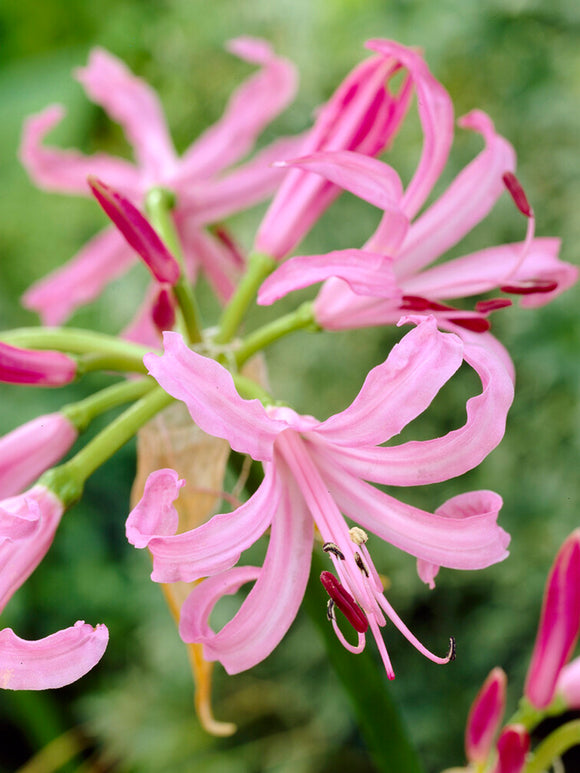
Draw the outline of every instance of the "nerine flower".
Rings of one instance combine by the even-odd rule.
[[[21,640],[11,629],[0,630],[0,688],[38,690],[63,686],[80,678],[98,663],[107,647],[108,631],[104,625],[92,626],[80,621],[73,626],[36,641]],[[0,612],[14,594],[41,562],[50,546],[64,509],[62,502],[45,486],[39,484],[23,494],[0,501]]]
[[[453,140],[453,107],[448,93],[428,72],[421,56],[400,46],[398,57],[416,83],[419,115],[424,133],[423,152],[414,176],[400,198],[393,200],[395,170],[383,162],[350,152],[314,153],[285,164],[319,174],[385,211],[378,228],[362,248],[321,255],[295,257],[278,268],[262,286],[258,303],[270,304],[292,290],[326,280],[314,303],[315,318],[322,327],[333,330],[396,323],[402,314],[422,312],[438,317],[443,326],[468,338],[468,331],[478,332],[482,342],[496,350],[511,371],[509,357],[491,335],[483,335],[489,328],[487,317],[492,310],[511,304],[506,297],[479,302],[471,312],[451,307],[448,302],[497,289],[521,295],[522,307],[544,305],[576,281],[579,269],[558,259],[559,239],[533,236],[533,212],[513,175],[515,156],[512,146],[496,132],[490,118],[481,111],[473,111],[459,120],[460,126],[480,133],[486,145],[477,157],[463,169],[434,203],[418,215],[446,163]],[[507,186],[521,212],[528,218],[528,232],[525,241],[491,247],[436,265],[430,266],[487,216]],[[356,285],[362,267],[374,266],[378,279],[369,278],[365,286]],[[385,41],[371,41],[370,48],[390,54],[395,44],[385,45]]]
[[[337,634],[348,649],[361,651],[368,627],[374,635],[389,677],[395,676],[380,631],[387,618],[425,655],[438,664],[450,659],[433,655],[412,635],[387,600],[367,547],[366,531],[431,564],[460,569],[479,569],[506,558],[509,536],[495,523],[502,499],[488,490],[461,495],[467,517],[454,519],[435,515],[402,503],[365,481],[406,487],[442,481],[474,467],[500,441],[514,390],[506,371],[483,351],[469,360],[483,381],[483,392],[468,400],[466,424],[438,439],[381,446],[423,411],[462,363],[463,345],[458,336],[438,332],[434,318],[422,318],[392,351],[386,361],[370,371],[359,394],[348,409],[321,422],[285,407],[264,407],[258,400],[243,400],[236,392],[231,374],[218,363],[189,350],[178,333],[164,333],[164,355],[146,355],[147,368],[165,390],[186,404],[194,421],[203,431],[227,439],[233,449],[263,462],[264,480],[254,495],[232,513],[220,514],[194,530],[176,535],[177,517],[173,505],[182,483],[171,469],[151,474],[143,497],[127,521],[128,540],[137,547],[148,547],[153,556],[153,580],[159,582],[191,581],[208,577],[194,589],[183,606],[180,631],[184,641],[202,642],[206,659],[219,660],[230,674],[249,668],[267,656],[281,640],[297,613],[308,578],[315,523],[337,575],[322,577],[331,599],[329,613],[336,625],[334,608],[340,609],[358,633],[357,645],[349,644],[337,626]],[[207,621],[218,599],[255,580],[255,584],[235,617],[216,633]],[[270,527],[272,531],[263,567],[235,566],[241,554]],[[496,391],[492,403],[487,392],[490,379],[503,385],[503,392]],[[350,529],[342,514],[357,525]]]
[[[296,74],[292,63],[275,55],[264,41],[245,37],[230,41],[229,50],[243,59],[261,66],[261,71],[250,78],[233,94],[222,118],[198,138],[179,159],[174,149],[157,95],[147,84],[132,74],[120,60],[102,49],[93,49],[87,67],[77,70],[76,75],[90,98],[121,125],[134,151],[136,164],[104,154],[85,156],[77,151],[47,147],[42,144],[44,137],[63,117],[63,108],[55,105],[28,119],[24,128],[20,157],[32,180],[43,189],[88,196],[87,175],[94,175],[121,192],[137,206],[141,206],[146,193],[154,186],[164,186],[176,194],[175,222],[183,242],[186,264],[192,280],[202,268],[220,297],[229,298],[240,264],[239,255],[203,228],[258,202],[271,193],[284,173],[270,166],[271,162],[298,150],[297,139],[282,139],[272,144],[241,166],[229,169],[252,149],[259,134],[292,100],[296,87]],[[126,271],[134,262],[135,256],[116,229],[109,228],[90,241],[71,262],[32,286],[24,296],[24,304],[41,315],[44,325],[59,325],[79,306],[94,300],[108,283]]]

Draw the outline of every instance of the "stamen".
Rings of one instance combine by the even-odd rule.
[[[519,211],[530,219],[533,215],[532,209],[528,201],[524,191],[516,176],[511,172],[506,172],[502,177],[504,183],[515,204]]]
[[[483,333],[488,331],[491,326],[490,322],[485,318],[471,317],[465,318],[453,318],[449,320],[454,324],[476,333]]]
[[[366,577],[369,577],[369,572],[362,559],[359,553],[355,551],[354,558],[355,562],[359,569],[364,573]]]
[[[362,528],[358,527],[353,527],[349,530],[349,534],[351,541],[360,546],[364,544],[368,541],[368,536]]]
[[[327,571],[323,571],[319,577],[325,589],[335,604],[341,611],[357,632],[361,633],[365,633],[368,628],[368,620],[354,599],[334,575]]]
[[[335,556],[341,560],[345,560],[345,556],[336,544],[332,542],[326,542],[323,546],[323,551],[327,553],[331,553]]]
[[[332,598],[329,598],[327,602],[327,619],[331,622],[336,620],[334,609],[335,603]]]
[[[547,293],[552,292],[557,289],[558,285],[557,281],[546,279],[528,279],[501,286],[500,291],[510,293],[521,295],[525,295],[539,293]]]
[[[509,299],[503,298],[495,298],[487,300],[478,301],[475,306],[476,311],[485,314],[504,308],[511,306],[513,302]]]
[[[448,662],[454,661],[456,657],[456,645],[454,637],[450,637],[450,645],[447,657]]]

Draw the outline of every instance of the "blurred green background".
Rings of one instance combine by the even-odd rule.
[[[488,112],[517,149],[519,176],[537,213],[537,234],[563,237],[562,258],[577,264],[580,235],[580,9],[574,0],[407,1],[363,0],[163,0],[44,0],[0,2],[0,163],[2,171],[0,218],[0,329],[37,323],[19,304],[20,294],[35,280],[70,257],[104,222],[94,203],[34,190],[15,158],[23,117],[55,101],[67,105],[67,118],[49,139],[63,146],[130,154],[120,131],[85,96],[70,74],[73,67],[83,65],[93,44],[106,47],[159,90],[178,150],[219,117],[230,92],[253,69],[223,51],[223,41],[241,34],[264,36],[298,65],[302,82],[296,103],[264,134],[263,141],[308,127],[313,109],[328,97],[346,72],[364,56],[364,39],[387,36],[423,48],[433,73],[449,90],[459,115],[477,106]],[[239,724],[237,736],[215,740],[200,729],[192,709],[192,687],[185,654],[157,587],[148,581],[149,559],[126,545],[124,527],[135,460],[134,447],[127,447],[90,480],[84,500],[65,518],[48,558],[9,604],[2,621],[23,636],[43,636],[78,619],[108,624],[112,643],[99,667],[81,682],[55,693],[3,693],[0,697],[0,724],[13,740],[0,746],[0,771],[14,771],[52,738],[78,725],[91,744],[81,770],[133,773],[215,773],[369,771],[373,768],[314,626],[303,612],[278,650],[255,670],[229,679],[218,666],[214,688],[216,716]],[[580,335],[577,287],[548,307],[531,313],[511,308],[495,315],[494,330],[511,352],[517,368],[517,391],[504,442],[478,469],[460,479],[421,490],[401,492],[401,498],[432,510],[450,496],[471,488],[492,488],[505,498],[500,522],[513,536],[510,559],[498,566],[474,574],[443,571],[431,593],[417,579],[413,560],[387,546],[373,545],[375,564],[392,582],[389,599],[421,640],[442,651],[450,633],[457,637],[458,660],[444,669],[426,661],[389,627],[385,635],[398,678],[390,685],[429,772],[463,762],[462,735],[468,707],[491,667],[502,664],[510,679],[510,709],[516,705],[532,646],[546,574],[561,540],[579,523]],[[348,404],[369,369],[383,359],[396,337],[389,331],[361,331],[336,335],[298,336],[267,353],[275,392],[320,419]],[[299,251],[324,251],[360,245],[374,226],[378,214],[345,194],[321,220]],[[109,382],[98,376],[61,391],[1,388],[0,433]],[[99,302],[75,315],[71,324],[117,332],[131,316],[146,278],[138,269],[109,289]],[[506,196],[456,253],[522,237],[525,225]],[[418,431],[440,433],[462,420],[461,407],[475,382],[465,373],[438,400]],[[421,150],[417,120],[411,119],[394,145],[390,160],[407,180]],[[447,182],[479,149],[477,138],[459,133],[443,182]],[[232,227],[248,247],[263,208],[234,219]]]

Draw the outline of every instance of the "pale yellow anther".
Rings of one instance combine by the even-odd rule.
[[[368,536],[366,532],[362,528],[358,527],[352,527],[349,531],[350,538],[355,544],[359,546],[365,544],[368,540]]]

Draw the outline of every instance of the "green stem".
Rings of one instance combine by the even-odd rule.
[[[42,350],[51,349],[66,352],[72,354],[100,354],[116,358],[123,358],[137,366],[142,367],[142,358],[151,349],[105,334],[82,329],[70,328],[30,327],[1,332],[0,340],[11,345]]]
[[[275,401],[271,395],[253,380],[240,374],[232,373],[232,377],[238,393],[245,399],[258,399],[265,405],[273,405]]]
[[[305,302],[293,312],[281,317],[251,333],[243,339],[240,346],[235,352],[236,362],[239,368],[254,354],[284,336],[299,329],[319,330],[314,318],[312,304],[311,302]]]
[[[276,267],[276,262],[270,257],[261,253],[253,253],[249,256],[247,269],[236,289],[232,298],[223,311],[219,326],[219,330],[214,339],[216,344],[225,344],[230,342],[235,335],[250,305],[253,301],[259,288],[262,283]]]
[[[60,411],[76,428],[78,432],[84,431],[94,418],[105,412],[125,403],[139,399],[155,388],[156,383],[151,377],[137,380],[125,381],[106,388],[80,401],[64,406]]]
[[[555,759],[559,757],[572,747],[576,745],[580,744],[580,720],[574,720],[559,727],[544,740],[536,749],[530,762],[528,762],[524,773],[543,773],[549,769]]]
[[[559,715],[566,711],[567,707],[563,698],[557,695],[549,706],[543,709],[538,709],[531,704],[525,697],[521,698],[516,712],[511,717],[505,725],[522,724],[529,733],[547,717]]]
[[[119,372],[128,372],[146,374],[148,371],[141,358],[137,360],[133,357],[114,353],[110,354],[102,353],[91,353],[77,358],[77,378],[87,373],[101,370]]]
[[[201,329],[201,318],[195,297],[191,286],[186,278],[186,271],[182,247],[171,212],[175,205],[175,197],[172,192],[162,188],[153,188],[148,193],[146,199],[146,209],[153,226],[178,262],[181,269],[181,275],[173,290],[175,297],[180,309],[182,318],[190,343],[197,343],[202,340]]]
[[[407,731],[391,696],[385,674],[379,672],[377,664],[368,649],[355,656],[343,648],[326,616],[327,597],[319,580],[320,573],[326,566],[315,552],[313,556],[310,579],[303,604],[323,638],[328,657],[349,698],[362,735],[378,770],[384,773],[420,773],[423,769],[416,752],[409,739]]]

